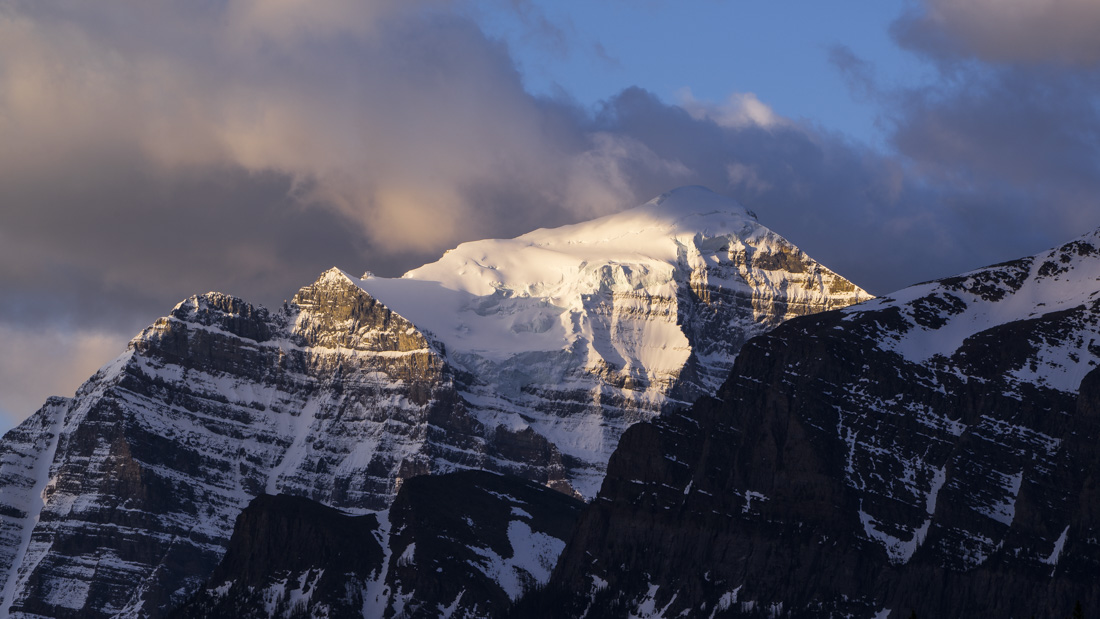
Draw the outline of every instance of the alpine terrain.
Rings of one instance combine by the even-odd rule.
[[[562,493],[513,476],[477,471],[414,477],[403,484],[389,512],[352,517],[308,499],[283,495],[258,497],[239,516],[224,559],[200,593],[171,616],[182,618],[224,619],[314,617],[487,617],[499,615],[526,591],[545,583],[573,528],[583,503]]]
[[[235,523],[242,525],[238,558],[259,552],[247,534],[267,527],[289,527],[305,513],[293,496],[334,508],[321,518],[361,517],[356,528],[398,537],[391,505],[413,477],[475,468],[507,473],[568,495],[591,498],[598,491],[608,459],[627,427],[711,394],[721,385],[745,341],[790,318],[843,307],[870,296],[805,255],[735,203],[700,188],[683,188],[616,215],[511,239],[464,243],[435,262],[391,280],[330,270],[273,312],[219,292],[190,297],[133,339],[124,353],[89,379],[72,398],[53,398],[0,442],[0,615],[19,617],[158,617],[192,598],[226,556]],[[930,456],[897,491],[900,506],[869,499],[862,505],[873,530],[905,539],[912,516],[904,503],[939,479],[928,472],[941,461]],[[374,566],[407,564],[384,553],[396,543],[356,532],[350,536],[372,549],[356,559]],[[527,510],[531,517],[497,518],[506,535],[515,525],[563,537],[559,524],[539,524],[541,516]],[[524,588],[550,577],[529,563],[521,571]],[[389,586],[410,590],[416,575],[392,573]],[[482,588],[465,599],[491,599],[501,591]],[[423,590],[445,607],[452,593]],[[297,531],[323,548],[333,540]],[[246,515],[241,512],[260,495],[269,495]],[[1054,376],[1046,392],[1062,393]],[[965,428],[987,428],[967,416]],[[1084,344],[1079,363],[1093,358]],[[1021,484],[1034,484],[1026,468]]]
[[[847,309],[795,319],[745,345],[717,398],[702,398],[693,408],[630,427],[611,459],[601,492],[583,513],[546,590],[515,607],[515,616],[654,617],[696,616],[849,617],[1068,617],[1080,607],[1094,614],[1100,605],[1100,231],[1042,254],[919,285]]]

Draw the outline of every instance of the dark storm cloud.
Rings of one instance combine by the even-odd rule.
[[[931,0],[915,3],[892,27],[897,42],[928,61],[935,74],[923,84],[884,87],[872,64],[840,46],[832,51],[831,58],[856,95],[876,101],[896,160],[903,166],[910,186],[921,188],[928,199],[905,210],[933,215],[943,238],[954,238],[958,245],[944,250],[959,257],[944,262],[957,269],[1042,250],[1100,226],[1100,74],[1094,25],[1100,17],[1100,5],[1094,2],[1019,0]],[[970,251],[974,262],[961,260],[964,247]]]
[[[26,324],[64,314],[73,325],[119,328],[135,316],[153,317],[186,294],[217,287],[265,303],[277,302],[331,263],[394,275],[465,239],[511,235],[619,210],[681,184],[700,183],[742,199],[769,224],[842,273],[878,292],[968,266],[997,251],[988,226],[978,226],[981,201],[958,189],[957,170],[931,130],[898,131],[898,142],[913,162],[882,155],[819,129],[781,119],[752,95],[736,95],[720,105],[690,100],[671,106],[638,89],[626,90],[593,116],[567,102],[535,98],[526,93],[506,49],[445,3],[387,4],[332,1],[313,8],[238,0],[193,10],[176,3],[151,4],[136,13],[90,10],[80,2],[10,4],[4,40],[12,52],[2,62],[7,117],[21,121],[0,128],[20,150],[1,153],[5,210],[0,222],[10,294],[0,303],[0,319]],[[930,95],[906,101],[908,119],[962,125],[968,121],[937,112],[940,100]],[[855,57],[834,50],[834,58],[869,92],[874,74]],[[513,2],[522,19],[554,41],[565,37],[537,12]]]
[[[60,1],[0,4],[6,18],[0,25],[0,143],[20,146],[0,149],[0,197],[8,207],[0,217],[4,264],[0,273],[11,292],[0,302],[0,320],[24,325],[62,315],[71,325],[120,328],[136,315],[147,321],[187,294],[217,287],[265,303],[278,302],[330,264],[394,275],[463,240],[515,234],[620,210],[678,185],[697,182],[734,196],[758,210],[764,221],[858,283],[880,292],[979,261],[987,242],[965,216],[949,217],[968,197],[925,181],[943,176],[922,160],[920,143],[906,144],[918,166],[867,149],[819,129],[782,119],[750,93],[716,104],[686,98],[680,105],[665,104],[640,89],[628,89],[593,115],[568,101],[531,97],[503,44],[489,39],[459,6],[440,1],[276,3],[242,0],[206,4],[109,2],[103,7]],[[522,20],[553,42],[567,36],[526,3],[509,0]],[[868,262],[866,256],[886,248],[888,257]],[[842,59],[855,76],[855,56]]]
[[[20,323],[55,320],[62,313],[74,324],[118,325],[128,319],[102,306],[116,304],[124,314],[157,315],[185,294],[217,287],[268,303],[284,298],[332,263],[394,275],[433,256],[458,241],[478,236],[522,233],[533,224],[563,223],[595,210],[622,207],[622,182],[598,178],[578,162],[592,147],[571,107],[528,97],[503,46],[486,38],[471,21],[435,2],[396,4],[334,1],[272,4],[238,0],[192,8],[181,3],[109,3],[92,10],[83,3],[5,3],[0,9],[0,199],[6,207],[0,213],[0,274],[8,292],[0,301],[0,319]],[[513,179],[536,197],[538,209],[516,209],[519,192],[492,188],[495,178]]]
[[[1004,235],[1001,246],[1040,249],[1100,226],[1100,39],[1094,36],[1100,26],[1100,4],[1087,0],[1015,0],[1006,3],[987,0],[927,0],[897,21],[892,29],[898,42],[935,63],[939,79],[923,87],[878,91],[881,107],[892,130],[892,144],[908,164],[912,175],[942,192],[953,216],[964,226],[994,228]]]
[[[185,295],[219,288],[266,304],[280,301],[293,291],[288,281],[308,282],[325,264],[356,262],[371,250],[349,223],[329,210],[306,210],[290,196],[291,180],[275,174],[253,174],[237,169],[193,169],[165,175],[137,162],[86,162],[81,169],[67,168],[65,177],[26,177],[0,182],[0,203],[20,207],[0,210],[0,229],[9,231],[0,247],[0,274],[6,293],[0,297],[0,314],[6,321],[38,326],[61,322],[84,328],[134,329],[134,315],[150,318],[162,314]],[[397,267],[383,255],[380,267]]]
[[[1086,195],[1100,189],[1100,117],[1095,102],[1100,90],[1096,75],[1083,75],[1050,69],[1015,68],[1011,70],[967,71],[958,85],[935,90],[911,91],[898,103],[899,118],[895,138],[898,149],[919,164],[921,173],[952,184],[970,183],[978,186],[991,183],[1011,186],[1023,191],[1052,192],[1064,195]]]

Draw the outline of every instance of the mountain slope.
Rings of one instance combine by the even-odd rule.
[[[919,616],[1068,616],[1078,601],[1087,609],[1099,608],[1100,538],[1100,399],[1100,231],[1039,255],[916,286],[857,306],[791,321],[745,345],[718,399],[703,399],[688,411],[632,427],[623,435],[598,498],[587,508],[556,569],[547,596],[526,601],[519,611],[550,616],[677,616],[684,611],[713,616],[907,617],[914,609]]]
[[[273,488],[364,509],[383,507],[397,477],[424,469],[429,456],[422,452],[427,421],[442,411],[461,416],[442,360],[408,324],[332,273],[295,296],[294,309],[273,315],[225,295],[209,294],[187,300],[132,341],[128,351],[85,384],[72,401],[53,401],[19,428],[50,418],[55,447],[40,439],[42,448],[23,457],[42,475],[30,509],[15,504],[4,511],[26,511],[20,525],[30,539],[22,558],[3,573],[13,614],[103,616],[137,614],[171,606],[205,579],[220,559],[237,513],[255,496]],[[9,477],[12,437],[5,437],[4,479]]]
[[[569,493],[594,494],[612,449],[626,427],[715,388],[745,339],[792,316],[839,307],[868,296],[757,223],[743,207],[697,188],[685,188],[617,216],[515,239],[462,245],[438,262],[399,279],[355,279],[333,268],[273,313],[218,292],[190,298],[131,341],[128,351],[88,381],[72,400],[54,400],[0,442],[0,553],[14,560],[0,575],[5,604],[15,616],[154,616],[179,604],[209,576],[225,551],[237,514],[260,493],[300,495],[356,515],[388,507],[406,478],[477,467],[514,474]]]
[[[684,187],[633,209],[577,225],[532,232],[514,239],[470,242],[446,253],[442,259],[393,279],[368,277],[356,284],[446,345],[448,362],[460,370],[458,387],[476,419],[489,428],[530,429],[549,440],[562,454],[570,483],[582,496],[593,497],[602,478],[604,465],[625,427],[671,408],[687,405],[720,387],[739,348],[747,339],[792,317],[842,307],[871,297],[813,260],[756,221],[755,216],[736,203],[700,187]]]
[[[583,504],[579,500],[518,478],[478,471],[416,477],[403,485],[388,514],[353,517],[299,497],[265,495],[254,500],[239,516],[225,558],[205,587],[172,617],[236,618],[247,617],[437,617],[487,617],[507,609],[512,600],[531,587],[545,583]]]

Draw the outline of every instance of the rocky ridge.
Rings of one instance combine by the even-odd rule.
[[[642,617],[705,616],[839,617],[1068,616],[1079,602],[1086,609],[1100,608],[1096,577],[1100,570],[1100,419],[1097,415],[1100,382],[1100,231],[1043,254],[924,284],[850,308],[792,320],[746,344],[718,398],[704,398],[689,410],[630,427],[609,463],[607,476],[596,500],[585,510],[546,591],[523,602],[514,616]]]

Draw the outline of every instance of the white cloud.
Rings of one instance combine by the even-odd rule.
[[[731,94],[724,102],[718,103],[697,100],[689,88],[680,90],[680,105],[695,119],[708,119],[725,128],[742,128],[750,126],[757,126],[765,128],[789,124],[787,120],[778,115],[767,105],[759,100],[753,92]]]

